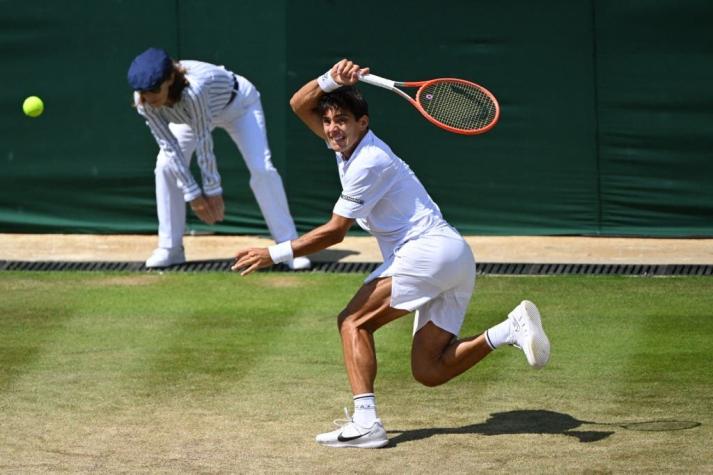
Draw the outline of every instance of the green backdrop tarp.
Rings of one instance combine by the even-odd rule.
[[[667,235],[712,235],[713,231],[713,5],[710,1],[640,0],[622,2],[609,0],[596,2],[597,83],[601,196],[601,230],[605,233]]]
[[[0,232],[40,232],[155,233],[153,169],[157,148],[145,124],[131,107],[131,92],[126,83],[126,70],[132,58],[148,46],[163,46],[177,58],[196,59],[222,64],[252,80],[262,93],[274,163],[281,172],[297,227],[303,232],[326,220],[340,191],[333,154],[294,117],[287,104],[293,91],[343,57],[350,57],[381,75],[401,81],[444,76],[465,77],[491,88],[502,104],[501,123],[486,135],[470,137],[449,134],[427,123],[410,105],[392,93],[365,85],[361,87],[370,104],[372,129],[412,166],[451,223],[467,234],[585,234],[670,236],[713,235],[713,28],[713,4],[704,0],[566,1],[441,2],[437,8],[416,7],[413,2],[365,0],[358,5],[341,0],[261,1],[143,0],[0,0],[0,45],[4,71],[0,95]],[[248,185],[248,172],[234,145],[223,131],[217,131],[215,144],[228,209],[225,223],[207,227],[190,215],[189,229],[199,232],[266,234],[266,228]],[[44,98],[47,111],[37,120],[22,116],[21,101],[31,94]]]

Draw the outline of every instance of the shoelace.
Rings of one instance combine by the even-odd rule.
[[[514,329],[515,332],[518,333],[524,330],[525,330],[525,326],[516,318],[510,321],[512,322]],[[522,349],[520,345],[519,345],[515,342],[514,342],[510,345],[518,349]]]
[[[333,420],[333,424],[338,427],[342,427],[354,421],[353,420],[352,418],[349,414],[348,410],[345,406],[344,409],[345,419],[337,419]]]

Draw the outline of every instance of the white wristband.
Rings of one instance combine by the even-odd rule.
[[[293,257],[293,252],[290,240],[278,244],[267,247],[272,260],[275,264],[282,263],[291,260]]]
[[[323,92],[328,93],[333,91],[343,86],[336,82],[333,78],[331,74],[331,69],[325,73],[317,78],[318,83],[320,88]]]

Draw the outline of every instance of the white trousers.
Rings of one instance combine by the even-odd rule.
[[[282,180],[272,163],[267,137],[265,120],[259,93],[249,81],[240,77],[240,90],[234,99],[221,114],[213,119],[212,129],[217,127],[225,130],[236,144],[250,172],[250,186],[272,236],[276,243],[297,238],[297,232],[289,208]],[[176,248],[181,246],[186,225],[186,206],[179,182],[169,169],[167,156],[161,150],[157,157],[155,172],[157,215],[159,223],[159,248]],[[188,166],[196,147],[196,137],[194,132],[188,125],[171,123],[168,127],[176,137]]]

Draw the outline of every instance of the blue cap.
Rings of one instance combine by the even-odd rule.
[[[137,56],[132,62],[128,71],[128,83],[135,91],[143,91],[155,89],[168,77],[173,68],[173,61],[165,50],[158,48],[150,48]]]

